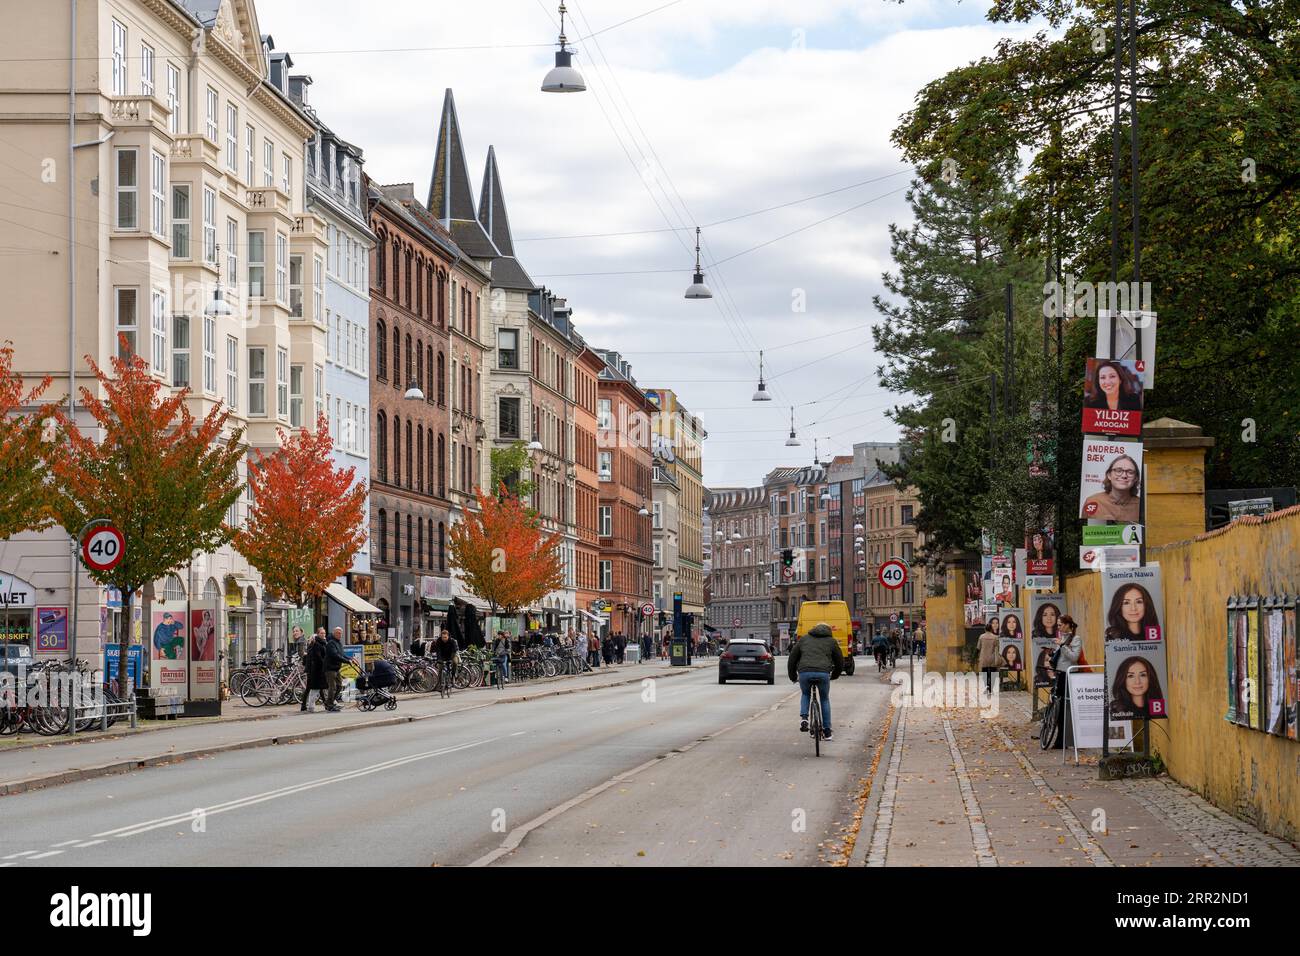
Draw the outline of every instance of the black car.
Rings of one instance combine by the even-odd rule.
[[[769,684],[775,684],[775,661],[765,642],[758,640],[734,640],[729,642],[719,658],[718,684],[725,684],[731,679],[764,680]]]

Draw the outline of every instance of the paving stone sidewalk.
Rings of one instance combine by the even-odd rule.
[[[984,719],[976,709],[899,707],[890,748],[881,758],[876,784],[881,788],[869,837],[866,866],[1300,866],[1300,849],[1229,815],[1168,778],[1100,782],[1095,762],[1074,766],[1072,750],[1063,763],[1061,751],[1041,751],[1027,693],[1001,693],[999,715]]]

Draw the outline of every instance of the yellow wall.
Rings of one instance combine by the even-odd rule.
[[[944,673],[968,670],[969,666],[962,657],[961,651],[965,644],[963,601],[965,586],[961,569],[949,567],[946,572],[946,595],[928,598],[925,602],[926,620],[926,655],[927,669]]]
[[[1203,532],[1205,527],[1204,472],[1205,449],[1200,447],[1184,448],[1161,448],[1149,450],[1146,465],[1145,488],[1147,521],[1146,530],[1148,547],[1156,547],[1191,538]]]
[[[1300,743],[1226,722],[1226,602],[1232,594],[1300,593],[1300,506],[1265,518],[1244,518],[1225,529],[1148,551],[1148,562],[1161,565],[1169,679],[1170,719],[1153,722],[1152,747],[1164,760],[1172,777],[1223,809],[1285,839],[1300,840]],[[1086,572],[1069,577],[1066,586],[1070,614],[1079,622],[1089,662],[1102,662],[1102,619],[1100,573]]]

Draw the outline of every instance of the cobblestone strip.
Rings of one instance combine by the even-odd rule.
[[[997,858],[991,846],[987,828],[966,767],[954,735],[950,720],[943,718],[943,725],[971,832],[972,844],[980,867],[995,867],[999,865]]]
[[[1001,727],[991,721],[989,725],[999,737],[1006,748],[1010,751],[1041,795],[1056,811],[1065,825],[1094,866],[1099,867],[1113,867],[1114,863],[1099,844],[1093,839],[1063,798],[1052,789]]]
[[[901,765],[906,733],[906,727],[908,708],[905,706],[898,709],[899,716],[892,750],[878,808],[871,844],[866,863],[866,867],[885,867],[893,820],[895,803],[898,787],[898,778]]]
[[[1300,850],[1284,840],[1263,832],[1220,809],[1173,780],[1159,779],[1112,781],[1113,785],[1130,797],[1152,815],[1180,834],[1208,861],[1217,866],[1300,866]]]

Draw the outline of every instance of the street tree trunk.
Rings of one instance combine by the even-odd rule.
[[[118,669],[119,697],[125,700],[133,695],[133,687],[130,680],[129,669],[129,653],[131,642],[133,618],[133,600],[134,588],[122,585],[122,618],[119,624],[119,665]],[[141,665],[143,668],[143,656]]]

